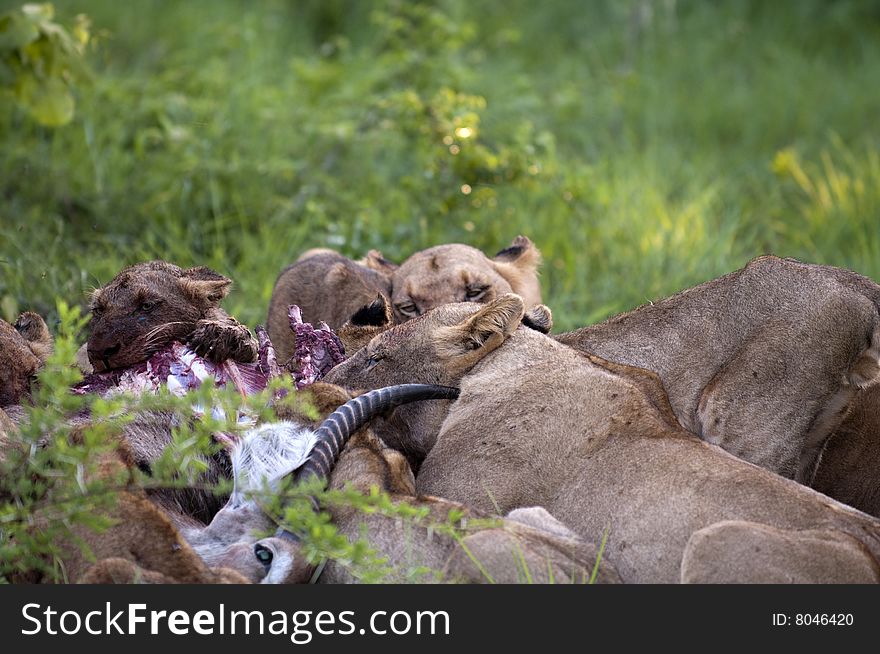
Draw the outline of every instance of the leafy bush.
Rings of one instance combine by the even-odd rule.
[[[54,9],[51,4],[24,4],[20,10],[0,15],[0,93],[10,94],[38,123],[52,128],[68,124],[73,119],[75,104],[71,84],[88,76],[83,56],[84,50],[90,39],[88,18],[78,14],[70,34],[61,26],[53,22]]]

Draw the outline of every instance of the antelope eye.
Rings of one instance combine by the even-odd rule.
[[[403,303],[396,305],[396,308],[401,314],[409,316],[415,316],[420,315],[417,306],[413,303]]]
[[[271,564],[273,559],[273,554],[271,550],[263,545],[258,543],[254,548],[254,554],[258,561],[268,568]]]

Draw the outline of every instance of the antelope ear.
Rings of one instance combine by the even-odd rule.
[[[232,280],[206,267],[201,266],[184,270],[178,280],[181,290],[197,304],[217,306],[222,299],[228,294]]]
[[[33,312],[24,312],[19,316],[14,325],[14,327],[27,342],[29,347],[42,365],[52,353],[54,341],[43,318],[39,315]]]
[[[524,306],[522,298],[514,294],[504,294],[465,319],[457,325],[439,328],[436,340],[438,355],[450,358],[462,358],[462,363],[472,366],[484,356],[501,345],[519,325],[524,314]]]
[[[352,315],[350,319],[338,330],[337,335],[341,341],[346,352],[350,354],[358,350],[369,342],[376,335],[392,327],[393,315],[390,301],[384,294],[379,293],[376,300],[369,304],[362,307]]]
[[[541,297],[537,270],[541,263],[541,254],[532,242],[525,236],[519,235],[513,241],[510,246],[497,253],[493,259],[493,265],[496,270],[510,285],[514,293],[520,295],[523,299],[525,306],[530,307],[540,303]]]
[[[522,321],[522,325],[529,328],[544,334],[549,334],[553,326],[551,310],[545,305],[539,304],[527,311],[524,315]]]
[[[384,274],[391,275],[399,266],[393,263],[384,257],[380,251],[374,249],[369,251],[366,256],[362,259],[361,263],[365,266],[371,269]]]

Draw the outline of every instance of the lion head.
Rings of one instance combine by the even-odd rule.
[[[195,330],[197,323],[219,308],[219,304],[229,291],[231,280],[205,267],[184,269],[164,261],[149,261],[125,268],[108,284],[94,292],[91,299],[92,329],[87,345],[88,360],[96,371],[126,367],[145,360],[153,353],[174,341],[183,341]]]

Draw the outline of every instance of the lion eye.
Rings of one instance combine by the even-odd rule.
[[[419,315],[418,309],[414,303],[405,303],[396,305],[397,310],[401,313],[408,316],[415,316]]]
[[[476,300],[484,295],[488,289],[487,285],[480,287],[468,287],[466,291],[466,299],[470,301]]]
[[[368,371],[375,367],[383,358],[384,360],[384,355],[380,354],[372,354],[366,361],[364,365],[364,370]]]

